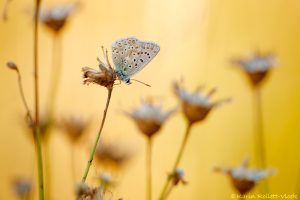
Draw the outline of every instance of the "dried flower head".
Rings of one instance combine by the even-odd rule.
[[[180,99],[183,111],[184,114],[189,123],[192,124],[201,121],[205,119],[212,109],[225,102],[232,100],[228,98],[216,102],[212,102],[210,101],[210,97],[216,92],[216,88],[213,89],[206,94],[201,93],[197,90],[196,92],[192,93],[190,93],[186,90],[182,88],[178,82],[174,82],[173,86],[176,96]]]
[[[12,187],[13,185],[13,190],[16,195],[17,196],[21,199],[23,199],[29,195],[32,189],[32,184],[31,180],[23,178],[20,178],[13,180]]]
[[[275,174],[275,170],[273,169],[260,169],[262,170],[254,169],[248,169],[249,163],[249,158],[245,158],[240,167],[233,168],[215,167],[215,171],[220,172],[222,172],[228,175],[229,175],[230,178],[235,189],[241,194],[245,194],[247,193],[255,187],[258,183],[258,182],[267,177]]]
[[[185,174],[184,170],[180,168],[177,168],[174,172],[174,173],[170,175],[173,183],[174,186],[175,184],[175,186],[179,184],[180,183],[185,184],[183,185],[187,184],[187,182],[184,178]]]
[[[82,82],[87,85],[88,85],[91,83],[106,87],[108,89],[112,89],[114,85],[114,83],[117,78],[116,72],[115,71],[111,66],[109,60],[108,61],[107,51],[105,52],[103,51],[106,62],[107,63],[102,62],[98,57],[97,59],[99,63],[99,71],[88,67],[83,67],[82,69],[84,81]]]
[[[78,142],[82,136],[85,132],[88,126],[88,121],[81,118],[77,116],[70,116],[70,117],[62,119],[58,124],[58,127],[62,129],[66,134],[70,140],[71,141],[74,143]]]
[[[269,73],[270,69],[276,66],[277,62],[275,56],[271,54],[267,54],[263,55],[258,53],[255,53],[252,57],[246,58],[237,59],[233,61],[233,63],[238,65],[245,71],[249,78],[253,86],[258,86],[266,78]]]
[[[121,167],[132,158],[133,154],[133,152],[129,150],[130,149],[123,144],[125,143],[117,142],[110,142],[104,141],[104,143],[102,139],[100,146],[99,144],[98,146],[95,153],[95,157],[98,162],[102,164],[117,168]]]
[[[8,64],[6,64],[9,69],[10,67],[10,69],[18,71],[18,67],[17,66],[14,62],[10,61],[8,62],[6,63]]]
[[[96,175],[96,178],[99,182],[101,186],[102,187],[106,190],[107,189],[114,186],[115,184],[116,186],[116,181],[115,181],[110,173],[106,172],[104,172],[100,173],[97,177]]]
[[[46,9],[46,8],[41,10],[39,18],[42,23],[51,30],[56,33],[60,32],[65,25],[70,15],[74,13],[75,10],[79,7],[79,3],[71,3],[73,4],[63,5],[59,5],[52,8]]]
[[[92,188],[85,183],[81,183],[76,186],[75,194],[76,192],[76,199],[79,200],[104,200],[104,196],[102,187],[98,187]]]
[[[170,110],[166,112],[163,112],[160,106],[153,105],[151,101],[144,101],[139,107],[130,112],[125,112],[127,116],[128,116],[133,119],[136,124],[141,132],[150,139],[154,134],[158,132],[163,124],[175,111],[175,109]]]

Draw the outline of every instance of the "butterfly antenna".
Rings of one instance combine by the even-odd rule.
[[[145,85],[149,87],[150,87],[152,86],[141,81],[134,79],[132,79],[130,80],[135,81]]]

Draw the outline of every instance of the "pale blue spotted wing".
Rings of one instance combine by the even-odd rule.
[[[130,38],[120,39],[116,41],[112,44],[112,57],[114,64],[116,68],[116,72],[120,80],[127,82],[125,83],[130,83],[130,78],[135,74],[141,70],[156,56],[160,49],[159,45],[152,42],[141,41],[134,37],[128,37]]]

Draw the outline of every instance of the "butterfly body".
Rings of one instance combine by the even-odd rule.
[[[130,78],[141,70],[156,56],[160,49],[159,45],[155,43],[151,42],[141,41],[134,37],[127,37],[129,38],[120,39],[116,41],[112,44],[112,57],[114,64],[116,68],[116,73],[119,79],[130,85]]]

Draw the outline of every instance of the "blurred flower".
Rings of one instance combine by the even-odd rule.
[[[70,117],[62,119],[58,124],[58,127],[62,129],[66,134],[70,140],[71,141],[74,143],[78,142],[84,133],[88,126],[88,121],[82,119],[77,116],[70,116]]]
[[[97,148],[95,153],[95,157],[98,162],[102,164],[105,164],[110,165],[114,167],[121,167],[128,161],[132,158],[132,151],[129,151],[129,150],[125,145],[120,142],[115,142],[111,143],[105,142],[101,142],[101,143]]]
[[[112,89],[115,81],[117,77],[115,72],[113,68],[111,66],[108,60],[107,55],[107,51],[105,55],[106,61],[107,63],[102,62],[99,58],[97,59],[99,63],[99,71],[88,67],[83,67],[82,69],[84,81],[82,82],[87,85],[88,85],[91,83],[98,84],[107,88],[108,89]]]
[[[39,18],[42,23],[51,30],[55,32],[56,33],[60,32],[66,23],[70,15],[74,13],[75,10],[79,7],[79,3],[71,3],[73,4],[63,5],[59,5],[52,8],[44,9],[41,10]]]
[[[241,194],[245,194],[254,188],[255,185],[263,179],[267,177],[275,174],[275,170],[273,169],[260,169],[262,170],[254,169],[248,169],[249,163],[249,158],[245,158],[240,167],[233,168],[215,167],[215,169],[214,170],[218,172],[222,172],[228,175],[229,175],[230,178],[235,189]]]
[[[180,168],[176,168],[176,169],[173,174],[169,175],[171,176],[171,180],[173,181],[173,185],[178,185],[180,183],[185,184],[183,185],[187,184],[187,182],[184,178],[185,174],[184,170]]]
[[[130,112],[125,112],[125,114],[132,118],[142,133],[149,138],[151,138],[154,134],[158,132],[163,124],[175,111],[175,109],[173,109],[167,112],[162,112],[161,107],[159,106],[154,105],[149,101],[144,101],[139,107],[134,110]]]
[[[31,180],[23,178],[18,178],[13,181],[13,190],[16,195],[17,196],[21,199],[23,199],[29,195],[32,189],[32,184]]]
[[[78,184],[75,191],[76,195],[76,199],[79,200],[104,200],[104,198],[103,189],[101,187],[97,187],[93,188],[89,187],[86,183],[82,183]]]
[[[106,172],[102,172],[104,173],[100,173],[97,177],[96,175],[96,178],[99,182],[102,188],[103,187],[104,189],[105,190],[115,185],[116,183],[116,182],[113,178],[111,174]]]
[[[220,100],[212,103],[209,98],[216,92],[216,88],[213,89],[206,95],[197,91],[193,93],[190,93],[186,90],[182,88],[178,82],[175,82],[173,86],[176,96],[180,99],[183,111],[183,112],[185,116],[189,122],[191,124],[204,120],[211,110],[222,103],[230,101],[232,99],[227,98],[227,99]]]
[[[233,59],[233,63],[238,65],[245,71],[249,78],[253,86],[258,86],[266,77],[269,73],[270,69],[272,69],[277,63],[275,56],[271,54],[267,54],[263,55],[258,53],[255,53],[252,57],[246,58],[242,58],[234,60]]]
[[[7,67],[13,70],[14,70],[18,71],[18,67],[17,66],[14,62],[10,61],[8,62],[7,63]]]

